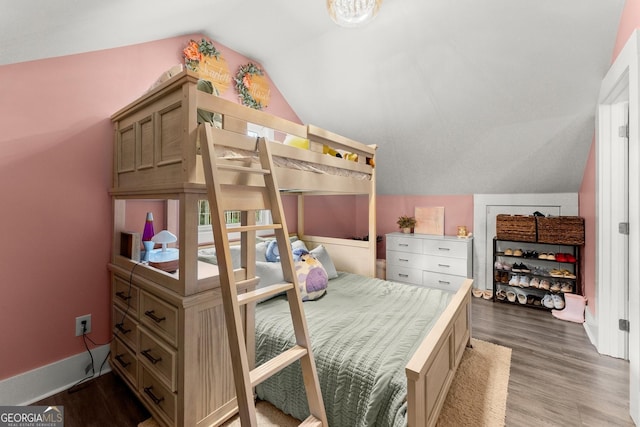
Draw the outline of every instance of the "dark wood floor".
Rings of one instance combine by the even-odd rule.
[[[506,421],[507,427],[572,426],[612,426],[621,427],[634,425],[629,415],[628,382],[628,362],[598,354],[588,340],[582,325],[556,319],[547,311],[488,301],[473,298],[473,337],[512,348],[512,359]],[[63,405],[65,412],[65,427],[134,427],[149,416],[147,412],[119,378],[109,372],[73,393],[63,392],[37,403],[39,405]]]

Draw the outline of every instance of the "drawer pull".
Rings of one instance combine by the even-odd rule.
[[[398,246],[403,247],[407,247],[410,245],[408,244],[404,244],[400,243],[399,245],[398,243]]]
[[[399,273],[399,275],[398,273],[399,277],[408,278],[409,276],[410,275],[406,274]]]
[[[164,402],[164,397],[161,397],[159,398],[154,395],[152,391],[153,387],[151,386],[147,387],[144,387],[144,391],[152,400],[156,405],[159,405],[163,400]]]
[[[451,249],[449,248],[441,247],[437,248],[442,251],[448,251]]]
[[[398,260],[402,262],[407,262],[410,260],[406,259],[399,258]]]
[[[451,265],[443,264],[438,264],[439,267],[444,267],[449,268],[450,266]]]
[[[118,291],[117,293],[116,291],[116,296],[117,296],[121,299],[125,301],[127,301],[132,298],[131,297],[130,295],[126,295],[123,291]]]
[[[155,364],[161,361],[162,361],[162,358],[161,357],[157,358],[153,357],[150,353],[151,349],[148,349],[141,352],[152,364]]]
[[[123,368],[126,368],[129,364],[130,366],[131,362],[127,362],[123,360],[123,358],[124,354],[118,354],[120,355],[116,355],[115,358]]]
[[[439,282],[440,284],[449,285],[451,284],[451,282],[442,280],[439,280]]]
[[[167,318],[165,317],[159,317],[155,315],[154,310],[148,310],[150,311],[145,311],[145,315],[152,319],[153,320],[157,323],[159,323],[165,320]]]
[[[127,333],[131,332],[131,329],[126,329],[125,330],[124,325],[121,321],[121,323],[118,323],[115,325],[118,330],[123,334],[127,334]]]

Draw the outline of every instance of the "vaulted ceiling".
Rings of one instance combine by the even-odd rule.
[[[448,194],[578,192],[594,133],[594,117],[600,82],[609,67],[624,0],[385,0],[376,19],[365,27],[350,30],[335,26],[326,13],[325,0],[108,0],[19,0],[0,4],[0,65],[134,44],[181,35],[200,33],[260,62],[303,122],[315,124],[360,141],[378,145],[378,192],[382,194]]]

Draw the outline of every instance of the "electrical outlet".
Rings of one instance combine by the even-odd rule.
[[[91,332],[91,314],[87,314],[87,315],[80,316],[75,318],[75,336],[82,336],[83,334],[83,322],[87,322],[86,323],[84,327],[84,332],[87,334]]]

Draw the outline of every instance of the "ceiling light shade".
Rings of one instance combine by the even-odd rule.
[[[327,0],[327,7],[330,17],[339,25],[345,27],[355,27],[363,25],[369,22],[375,17],[383,0]]]

